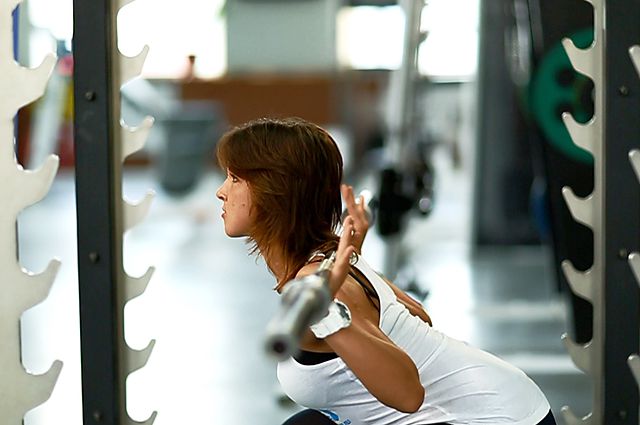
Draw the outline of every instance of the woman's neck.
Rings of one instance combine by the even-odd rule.
[[[285,257],[281,250],[273,249],[268,250],[260,250],[265,260],[267,266],[276,279],[278,283],[282,281],[285,277],[286,272],[286,268]]]

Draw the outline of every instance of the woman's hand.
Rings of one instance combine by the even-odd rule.
[[[350,259],[355,251],[353,244],[355,230],[354,229],[354,221],[352,217],[348,215],[343,222],[343,231],[336,252],[336,256],[333,267],[330,274],[329,283],[332,298],[336,294],[344,282],[348,274],[350,266]]]
[[[353,190],[353,187],[342,183],[341,188],[342,195],[347,207],[348,217],[352,217],[353,221],[354,231],[352,239],[352,244],[355,248],[357,253],[361,253],[362,246],[369,227],[369,222],[367,218],[367,214],[365,210],[366,206],[364,196],[361,195],[357,204],[356,202]]]

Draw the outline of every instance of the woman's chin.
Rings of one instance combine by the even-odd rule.
[[[228,229],[225,228],[225,232],[228,237],[232,238],[236,238],[245,237],[247,236],[245,232],[240,232]]]

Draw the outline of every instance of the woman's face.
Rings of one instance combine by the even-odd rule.
[[[222,209],[223,209],[222,217],[224,221],[225,233],[230,237],[237,237],[248,236],[249,231],[252,221],[252,204],[250,191],[247,181],[235,175],[228,170],[226,179],[218,189],[216,195],[223,203]]]

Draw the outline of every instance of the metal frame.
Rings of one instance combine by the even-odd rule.
[[[18,61],[19,59],[19,22],[21,5],[19,3],[14,10],[12,14],[13,32],[13,55],[15,60]],[[18,144],[20,140],[18,136],[19,122],[19,115],[17,112],[13,120],[14,124],[15,150],[17,153],[19,148]]]
[[[640,18],[640,8],[633,9],[628,1],[587,0],[594,8],[594,43],[587,49],[578,49],[568,38],[562,41],[574,67],[594,81],[594,116],[586,125],[578,124],[569,113],[562,114],[564,121],[575,144],[591,152],[594,157],[594,190],[587,198],[579,198],[568,188],[563,189],[563,195],[575,220],[592,228],[594,240],[594,264],[587,272],[578,272],[567,260],[562,264],[572,291],[591,302],[594,310],[592,339],[587,345],[578,345],[565,336],[565,343],[575,364],[592,377],[594,394],[591,414],[579,419],[567,406],[563,410],[567,424],[638,424],[638,389],[628,363],[629,357],[638,352],[639,336],[639,293],[634,276],[638,270],[634,265],[639,241],[638,234],[640,227],[640,201],[634,175],[634,166],[629,166],[629,160],[639,137],[640,87],[633,64],[629,57],[629,49],[640,37],[640,28],[636,25]]]
[[[115,84],[111,74],[116,46],[114,3],[110,0],[83,1],[74,0],[74,31],[73,48],[75,60],[74,68],[75,124],[75,156],[80,319],[82,364],[83,423],[118,424],[122,401],[118,384],[120,375],[119,354],[120,326],[116,309],[121,249],[121,234],[118,230],[118,201],[121,197],[121,187],[114,177],[120,156],[117,132],[113,129],[114,115]]]
[[[640,3],[626,1],[606,1],[604,70],[606,86],[605,107],[604,180],[605,230],[604,263],[604,301],[605,305],[603,382],[604,390],[604,424],[638,424],[638,387],[629,369],[627,362],[628,356],[639,351],[640,310],[638,284],[627,261],[629,254],[639,250],[640,200],[638,183],[628,159],[629,152],[638,146],[640,139],[640,81],[628,53],[629,47],[640,42]]]
[[[19,0],[0,0],[0,73],[3,77],[0,81],[0,130],[0,198],[6,201],[0,211],[0,291],[3,295],[0,299],[0,362],[2,366],[2,378],[0,382],[0,422],[8,424],[22,424],[26,413],[46,401],[51,395],[62,367],[62,362],[56,360],[46,373],[36,375],[29,373],[21,362],[22,350],[20,331],[21,317],[26,310],[42,302],[48,295],[60,265],[60,261],[52,260],[43,272],[36,274],[25,270],[18,259],[18,228],[16,220],[22,210],[39,201],[47,194],[58,170],[58,157],[51,155],[35,170],[25,170],[16,161],[14,141],[16,112],[22,107],[31,103],[43,95],[55,64],[55,55],[48,54],[36,69],[27,69],[18,64],[15,59],[16,27],[16,8]]]
[[[14,57],[17,61],[19,54],[18,56],[19,48],[18,50],[19,30],[19,19],[21,11],[20,3],[18,4],[13,12],[12,16],[13,26],[13,47]]]
[[[112,74],[116,49],[114,3],[110,0],[85,1],[74,0],[75,108],[76,187],[82,364],[83,418],[85,424],[96,423],[119,424],[124,402],[119,383],[122,368],[119,352],[123,336],[118,307],[122,242],[120,209],[121,189],[116,167],[121,157],[119,135],[113,126],[118,88]],[[594,409],[593,421],[609,424],[638,424],[638,388],[627,364],[628,355],[639,352],[640,304],[637,283],[627,262],[628,255],[639,250],[640,200],[632,168],[624,165],[640,134],[640,82],[627,53],[629,47],[640,41],[640,7],[633,8],[630,2],[598,0],[606,3],[606,33],[601,77],[604,84],[600,93],[605,103],[601,116],[604,135],[602,155],[601,210],[595,227],[600,233],[600,262],[598,267],[603,281],[601,296],[601,322],[593,324],[602,330],[602,354],[573,356],[582,359],[600,372],[594,374],[595,384],[603,398]],[[573,200],[575,215],[580,216],[579,201]]]

